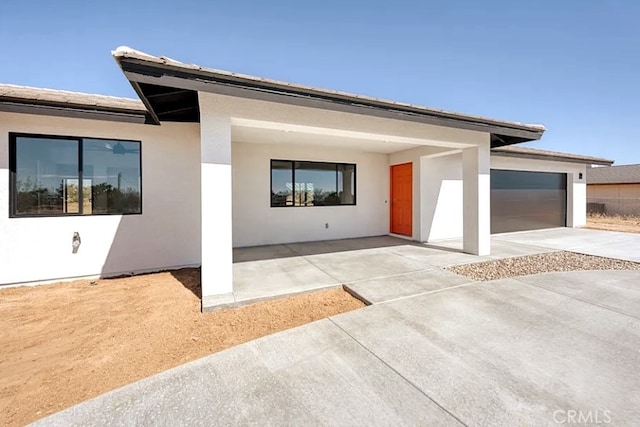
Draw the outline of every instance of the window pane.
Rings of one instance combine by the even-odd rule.
[[[272,160],[271,165],[271,207],[288,206],[320,206],[355,205],[356,201],[355,185],[356,181],[355,173],[356,165],[320,162]]]
[[[271,161],[271,206],[276,207],[293,205],[293,162],[285,161]]]
[[[83,144],[83,175],[84,193],[83,214],[114,214],[141,213],[141,183],[140,160],[140,142],[101,140],[84,139]]]
[[[17,195],[16,214],[50,214],[79,213],[78,185],[79,181],[78,154],[78,140],[73,140],[23,137],[16,137],[16,189]]]
[[[355,165],[351,164],[337,164],[338,176],[338,192],[340,204],[355,204]]]
[[[337,187],[336,164],[330,163],[304,162],[296,162],[295,167],[295,206],[323,206],[340,204],[338,196]]]

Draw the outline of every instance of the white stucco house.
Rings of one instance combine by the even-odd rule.
[[[491,233],[557,226],[580,227],[586,223],[586,164],[611,164],[603,159],[522,148],[513,145],[542,138],[545,127],[479,117],[231,73],[187,64],[119,47],[112,55],[141,99],[134,100],[0,84],[0,285],[47,281],[98,275],[104,276],[202,265],[202,296],[220,295],[232,292],[232,248],[238,247],[392,234],[421,242],[463,237],[465,253],[489,254]]]

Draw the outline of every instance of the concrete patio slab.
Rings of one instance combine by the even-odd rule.
[[[513,241],[502,241],[496,238],[492,238],[490,255],[480,257],[462,253],[463,244],[462,239],[452,239],[423,244],[427,247],[438,252],[424,261],[430,264],[441,267],[449,267],[455,265],[499,259],[537,254],[551,252],[558,249],[553,248]]]
[[[294,257],[239,263],[235,263],[233,267],[234,281],[234,293],[236,301],[260,299],[268,296],[283,295],[340,284],[340,281],[318,268],[303,257]]]
[[[285,258],[295,257],[300,255],[285,245],[268,245],[266,246],[262,246],[239,248],[235,248],[233,251],[233,262],[236,263]]]
[[[601,256],[605,257],[621,259],[636,262],[640,262],[640,238],[633,239],[629,238],[619,242],[611,242],[611,241],[601,245],[587,245],[576,248],[575,251],[591,255]]]
[[[427,264],[428,258],[435,255],[439,255],[443,253],[443,249],[439,248],[433,248],[429,247],[425,244],[412,242],[407,242],[407,244],[394,246],[387,248],[387,251],[399,255]],[[456,250],[455,252],[461,252]]]
[[[372,237],[240,248],[234,249],[234,293],[207,297],[202,300],[202,311],[209,311],[231,306],[237,306],[267,299],[302,293],[340,285],[349,281],[366,279],[403,273],[432,267],[389,252],[394,249],[414,246],[425,252],[438,253],[438,250],[426,249],[417,243],[391,236],[377,236]]]
[[[287,425],[405,425],[455,426],[461,424],[327,319],[295,329],[254,341],[182,366],[99,397],[37,422],[34,426],[107,426],[246,425],[276,426]]]
[[[479,256],[453,251],[444,251],[439,254],[433,255],[424,260],[425,263],[432,268],[446,268],[451,266],[489,260],[494,258],[486,256]]]
[[[454,239],[424,244],[410,241],[392,236],[383,236],[243,248],[234,249],[234,293],[217,297],[209,297],[203,300],[203,309],[207,310],[319,289],[353,282],[374,281],[370,288],[372,300],[381,301],[423,292],[420,289],[429,289],[430,284],[410,285],[401,293],[394,291],[393,283],[407,279],[393,280],[392,276],[422,271],[441,269],[456,265],[562,250],[572,250],[588,254],[640,261],[640,235],[592,230],[559,228],[555,229],[502,234],[492,236],[492,252],[491,256],[481,257],[462,253],[462,239]],[[386,288],[384,282],[392,285]]]
[[[640,271],[581,271],[572,273],[562,272],[557,272],[538,275],[519,277],[519,281],[544,288],[579,300],[610,309],[640,319]]]
[[[421,263],[431,268],[435,268],[440,264],[446,264],[446,263],[434,261],[439,257],[445,257],[447,260],[452,258],[457,260],[464,259],[478,259],[478,257],[473,255],[465,254],[460,250],[447,248],[448,247],[436,247],[425,244],[414,244],[388,248],[389,252],[402,256]]]
[[[524,256],[550,252],[555,251],[555,249],[538,245],[520,242],[513,242],[501,241],[498,239],[492,239],[491,249],[491,253],[490,257],[496,259]]]
[[[473,280],[444,270],[436,269],[409,273],[394,276],[356,282],[346,284],[345,287],[362,299],[369,303],[374,304],[397,299],[422,294],[469,283],[473,283]]]
[[[304,258],[342,283],[389,276],[423,270],[431,267],[417,261],[395,254],[384,249],[367,249],[346,252],[307,256]]]
[[[344,252],[349,251],[372,249],[389,248],[393,247],[413,244],[412,241],[407,240],[391,236],[375,236],[371,237],[308,242],[286,244],[286,246],[297,254],[302,256]]]

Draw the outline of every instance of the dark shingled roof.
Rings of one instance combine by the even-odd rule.
[[[610,166],[615,161],[602,158],[566,153],[516,146],[505,146],[505,147],[492,148],[492,153],[499,155],[530,158],[537,158],[547,160],[552,160],[568,162],[589,164]]]
[[[587,184],[615,184],[636,183],[640,183],[640,164],[635,164],[633,165],[625,165],[606,167],[589,168],[586,175],[587,179]]]

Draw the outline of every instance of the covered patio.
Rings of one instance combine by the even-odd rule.
[[[234,249],[233,275],[234,279],[234,290],[232,294],[204,297],[203,306],[207,311],[331,287],[344,286],[346,290],[368,303],[375,303],[422,294],[472,282],[472,280],[445,270],[446,267],[480,261],[547,252],[553,250],[544,247],[496,239],[492,243],[492,255],[479,257],[461,252],[462,239],[444,240],[433,244],[415,242],[391,236],[372,237],[250,247]]]
[[[147,54],[123,47],[114,51],[114,57],[147,108],[149,122],[159,125],[164,121],[200,122],[201,261],[203,308],[264,297],[275,293],[272,287],[297,288],[297,282],[306,282],[301,290],[378,278],[385,274],[404,274],[422,271],[430,267],[421,261],[425,251],[437,249],[421,247],[418,255],[395,253],[394,247],[410,252],[416,249],[404,241],[378,237],[357,241],[339,239],[397,234],[419,243],[450,237],[461,237],[463,253],[481,256],[490,255],[490,149],[540,138],[545,130],[543,126],[501,121],[205,68]],[[273,176],[273,160],[295,163],[341,164],[353,170],[353,184],[343,185],[354,192],[342,206],[274,207],[273,194],[266,185]],[[232,262],[255,253],[272,250],[284,255],[277,261]],[[276,244],[272,249],[232,249]],[[404,166],[402,178],[394,176],[393,168]],[[297,192],[293,179],[286,184]],[[301,244],[292,242],[336,241]],[[334,266],[329,272],[326,265],[329,261]]]

